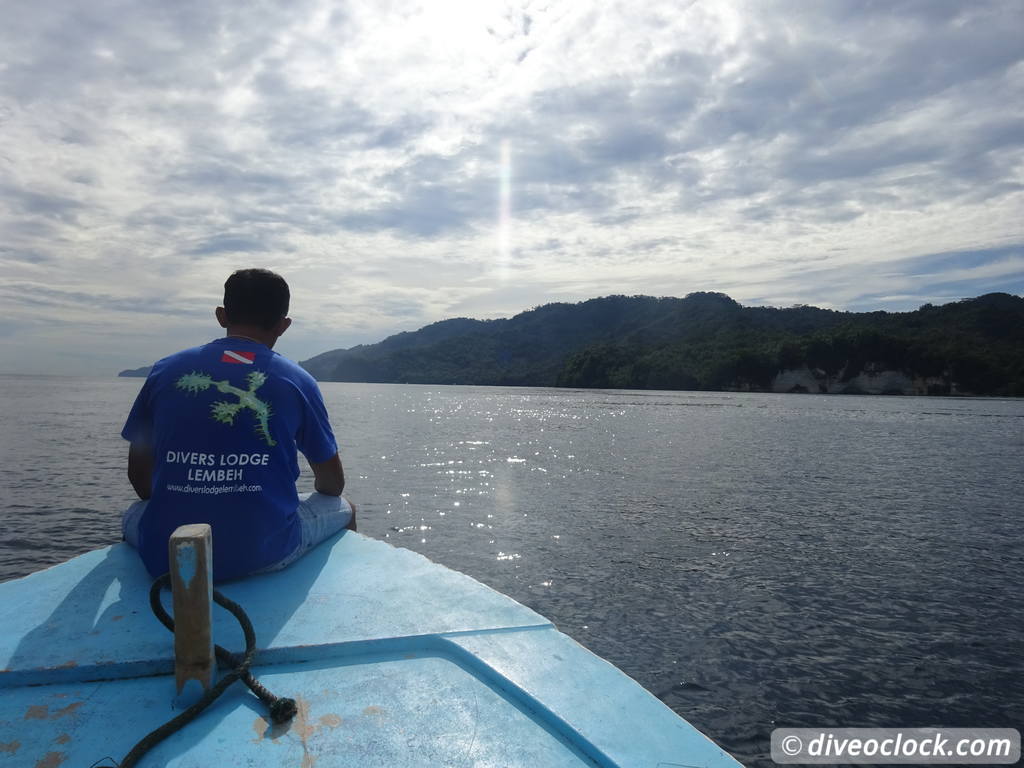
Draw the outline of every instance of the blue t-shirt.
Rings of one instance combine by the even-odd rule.
[[[139,531],[139,552],[149,572],[155,576],[168,571],[167,541],[179,525],[204,522],[212,525],[214,580],[239,577],[278,562],[297,548],[301,538],[295,482],[299,475],[297,448],[314,464],[334,457],[338,449],[316,380],[302,368],[258,342],[227,337],[175,354],[156,363],[139,393],[121,435],[130,442],[150,446],[155,460],[151,498],[142,518]]]

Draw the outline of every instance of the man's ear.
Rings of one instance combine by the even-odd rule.
[[[291,318],[283,317],[279,322],[275,329],[275,333],[278,337],[284,334],[285,332],[290,326],[292,322]]]
[[[217,320],[221,327],[226,328],[228,327],[228,321],[226,315],[226,311],[223,306],[218,306],[215,311],[215,315]]]

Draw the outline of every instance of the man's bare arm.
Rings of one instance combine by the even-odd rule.
[[[315,480],[314,487],[318,493],[333,496],[340,496],[344,490],[345,482],[343,467],[339,456],[337,452],[333,457],[323,462],[315,463],[310,462],[310,466],[314,474]]]
[[[145,445],[135,443],[131,443],[128,458],[128,477],[131,484],[140,499],[147,500],[151,496],[154,459],[151,448]]]

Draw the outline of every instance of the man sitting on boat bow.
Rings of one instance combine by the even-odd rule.
[[[137,548],[149,572],[155,577],[168,571],[167,540],[179,525],[209,522],[216,547],[213,568],[215,582],[283,568],[344,527],[355,528],[355,508],[341,496],[345,478],[335,439],[319,388],[310,374],[271,349],[292,322],[287,316],[291,294],[285,280],[269,270],[249,269],[234,272],[225,283],[224,302],[215,315],[227,336],[160,360],[153,367],[130,412],[121,435],[130,442],[127,476],[140,499],[123,514],[124,539]],[[300,499],[294,483],[299,476],[297,451],[302,451],[314,473],[316,491]]]

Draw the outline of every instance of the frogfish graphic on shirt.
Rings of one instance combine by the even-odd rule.
[[[248,409],[252,411],[256,420],[256,432],[270,447],[276,444],[270,435],[269,420],[271,413],[270,405],[257,397],[255,393],[266,381],[266,373],[254,371],[245,376],[249,388],[244,391],[232,385],[228,380],[214,381],[209,374],[194,372],[181,376],[176,383],[176,387],[193,393],[207,390],[212,386],[222,393],[235,395],[237,402],[217,401],[211,404],[211,415],[214,420],[230,425],[234,424],[235,418],[241,410]]]
[[[170,356],[156,364],[139,394],[122,434],[128,440],[150,446],[154,459],[152,495],[140,524],[140,553],[149,570],[156,575],[167,571],[167,539],[178,525],[206,521],[213,527],[214,577],[218,580],[248,573],[281,560],[298,546],[300,533],[297,517],[298,498],[295,483],[299,475],[297,450],[301,450],[311,462],[327,461],[338,450],[316,382],[299,366],[260,344],[223,339]]]

